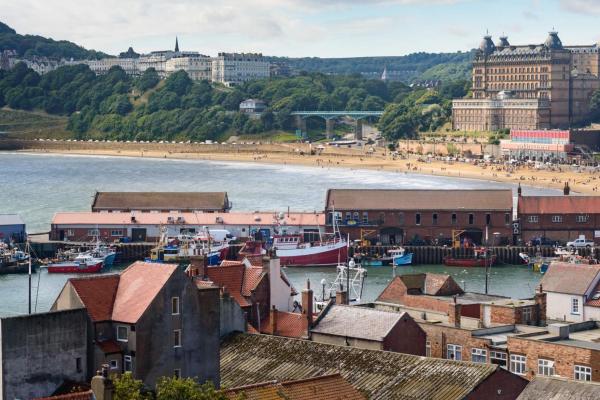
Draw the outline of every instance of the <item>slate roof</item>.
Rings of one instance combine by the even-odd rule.
[[[492,211],[496,210],[508,212],[512,210],[513,202],[512,191],[508,189],[464,190],[431,190],[409,189],[328,189],[326,204],[328,210],[333,207],[337,210],[443,210],[456,211],[473,210]]]
[[[238,334],[229,337],[222,343],[220,369],[221,383],[222,387],[233,387],[274,380],[296,380],[329,374],[338,373],[352,385],[371,399],[462,399],[497,371],[497,365],[465,362],[415,356],[399,353],[331,345],[302,340],[263,335]]]
[[[560,262],[552,262],[541,281],[542,290],[545,292],[553,292],[578,295],[584,295],[588,290],[600,272],[600,265],[575,264]]]
[[[285,382],[272,381],[231,389],[225,392],[226,397],[233,399],[237,399],[241,396],[247,400],[353,400],[362,400],[367,399],[343,378],[338,374],[324,376]]]
[[[312,332],[336,336],[341,336],[376,341],[383,341],[394,326],[399,323],[405,313],[388,312],[369,308],[343,305],[333,305],[320,320],[316,326],[311,329]]]
[[[596,214],[600,213],[600,196],[572,196],[522,196],[518,198],[518,214]]]
[[[227,210],[229,206],[226,192],[97,192],[92,205],[92,210],[108,210],[112,209],[123,210]]]
[[[587,382],[570,380],[555,378],[537,377],[530,382],[517,398],[517,400],[538,400],[542,399],[547,400],[595,400],[600,399],[600,383],[594,382]]]

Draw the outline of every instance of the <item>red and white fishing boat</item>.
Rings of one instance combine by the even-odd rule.
[[[65,261],[47,264],[48,273],[96,273],[102,270],[104,263],[104,259],[93,257],[90,253],[86,252],[87,253],[81,253],[71,261]]]

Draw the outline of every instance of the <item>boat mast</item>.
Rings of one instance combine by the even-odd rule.
[[[28,255],[28,314],[32,314],[32,301],[31,297],[32,283],[32,271],[31,250],[30,244],[29,242],[29,238],[27,237],[26,247],[26,251]]]

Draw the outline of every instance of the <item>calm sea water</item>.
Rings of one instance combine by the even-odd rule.
[[[513,184],[389,172],[294,166],[267,165],[246,163],[159,159],[25,154],[17,153],[0,153],[0,213],[19,213],[26,222],[29,232],[48,231],[53,213],[60,211],[85,211],[90,209],[92,198],[96,191],[227,191],[236,211],[273,210],[282,211],[288,209],[310,211],[323,209],[327,188],[434,188],[438,189],[515,188]],[[493,271],[490,292],[518,297],[531,296],[540,276],[522,267],[502,267]],[[14,315],[27,312],[27,276],[6,275],[0,277],[0,315]],[[37,297],[37,311],[47,311],[69,275],[49,275],[43,271],[34,276],[34,304]],[[419,271],[446,272],[455,276],[459,282],[463,281],[469,291],[483,291],[484,274],[480,269],[464,270],[439,266],[420,266],[405,269],[410,272]],[[332,281],[335,277],[335,269],[289,268],[287,272],[297,289],[303,288],[305,280],[309,277],[316,292],[322,278]],[[375,298],[392,277],[391,268],[372,268],[369,273],[363,298],[368,301]],[[556,194],[556,191],[524,187],[524,194]]]

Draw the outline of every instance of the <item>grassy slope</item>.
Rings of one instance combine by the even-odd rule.
[[[6,108],[0,109],[0,132],[6,132],[8,136],[22,138],[68,138],[73,137],[73,133],[66,130],[68,118],[63,116],[56,116],[36,111],[27,111],[13,110]]]

